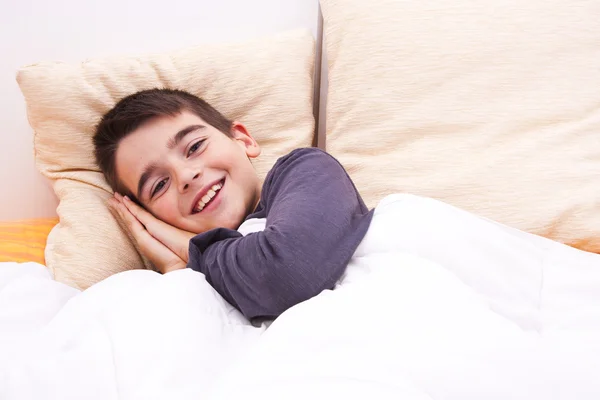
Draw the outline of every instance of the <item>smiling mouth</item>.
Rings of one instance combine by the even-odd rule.
[[[196,214],[202,212],[214,199],[223,187],[224,179],[218,183],[212,186],[202,198],[197,203],[192,211],[192,214]]]

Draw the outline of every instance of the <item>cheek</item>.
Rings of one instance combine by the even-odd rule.
[[[157,201],[156,201],[152,208],[152,213],[159,219],[163,221],[172,225],[177,221],[180,215],[176,199],[171,196],[163,196]]]

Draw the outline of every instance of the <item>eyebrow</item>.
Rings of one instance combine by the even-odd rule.
[[[197,125],[190,125],[182,129],[176,133],[173,137],[168,140],[166,145],[167,149],[171,150],[175,148],[188,134],[197,130],[205,128],[205,126],[196,124]],[[155,163],[151,163],[145,167],[141,176],[138,183],[137,190],[137,195],[138,199],[141,199],[141,193],[144,186],[148,180],[156,170],[159,166]]]
[[[175,134],[173,138],[169,139],[166,146],[168,149],[172,149],[176,147],[184,138],[187,135],[192,132],[206,127],[202,125],[191,125],[182,129]]]

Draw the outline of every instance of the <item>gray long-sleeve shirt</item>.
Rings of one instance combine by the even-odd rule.
[[[295,150],[278,160],[267,176],[263,185],[260,201],[255,211],[245,219],[266,218],[265,230],[244,236],[237,231],[224,228],[217,228],[193,237],[190,242],[188,267],[205,274],[207,280],[225,299],[249,318],[275,318],[287,309],[316,295],[326,289],[331,289],[341,277],[350,259],[365,235],[374,213],[368,210],[348,174],[335,158],[315,147]]]

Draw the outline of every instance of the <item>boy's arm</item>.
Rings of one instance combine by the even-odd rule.
[[[372,215],[364,204],[347,173],[333,157],[317,149],[300,149],[279,160],[265,181],[259,208],[264,207],[267,217],[264,231],[252,233],[244,237],[239,232],[223,228],[214,230],[195,236],[190,243],[190,261],[188,266],[205,274],[208,282],[247,317],[276,317],[288,308],[334,286],[343,273],[352,255],[367,231]]]

